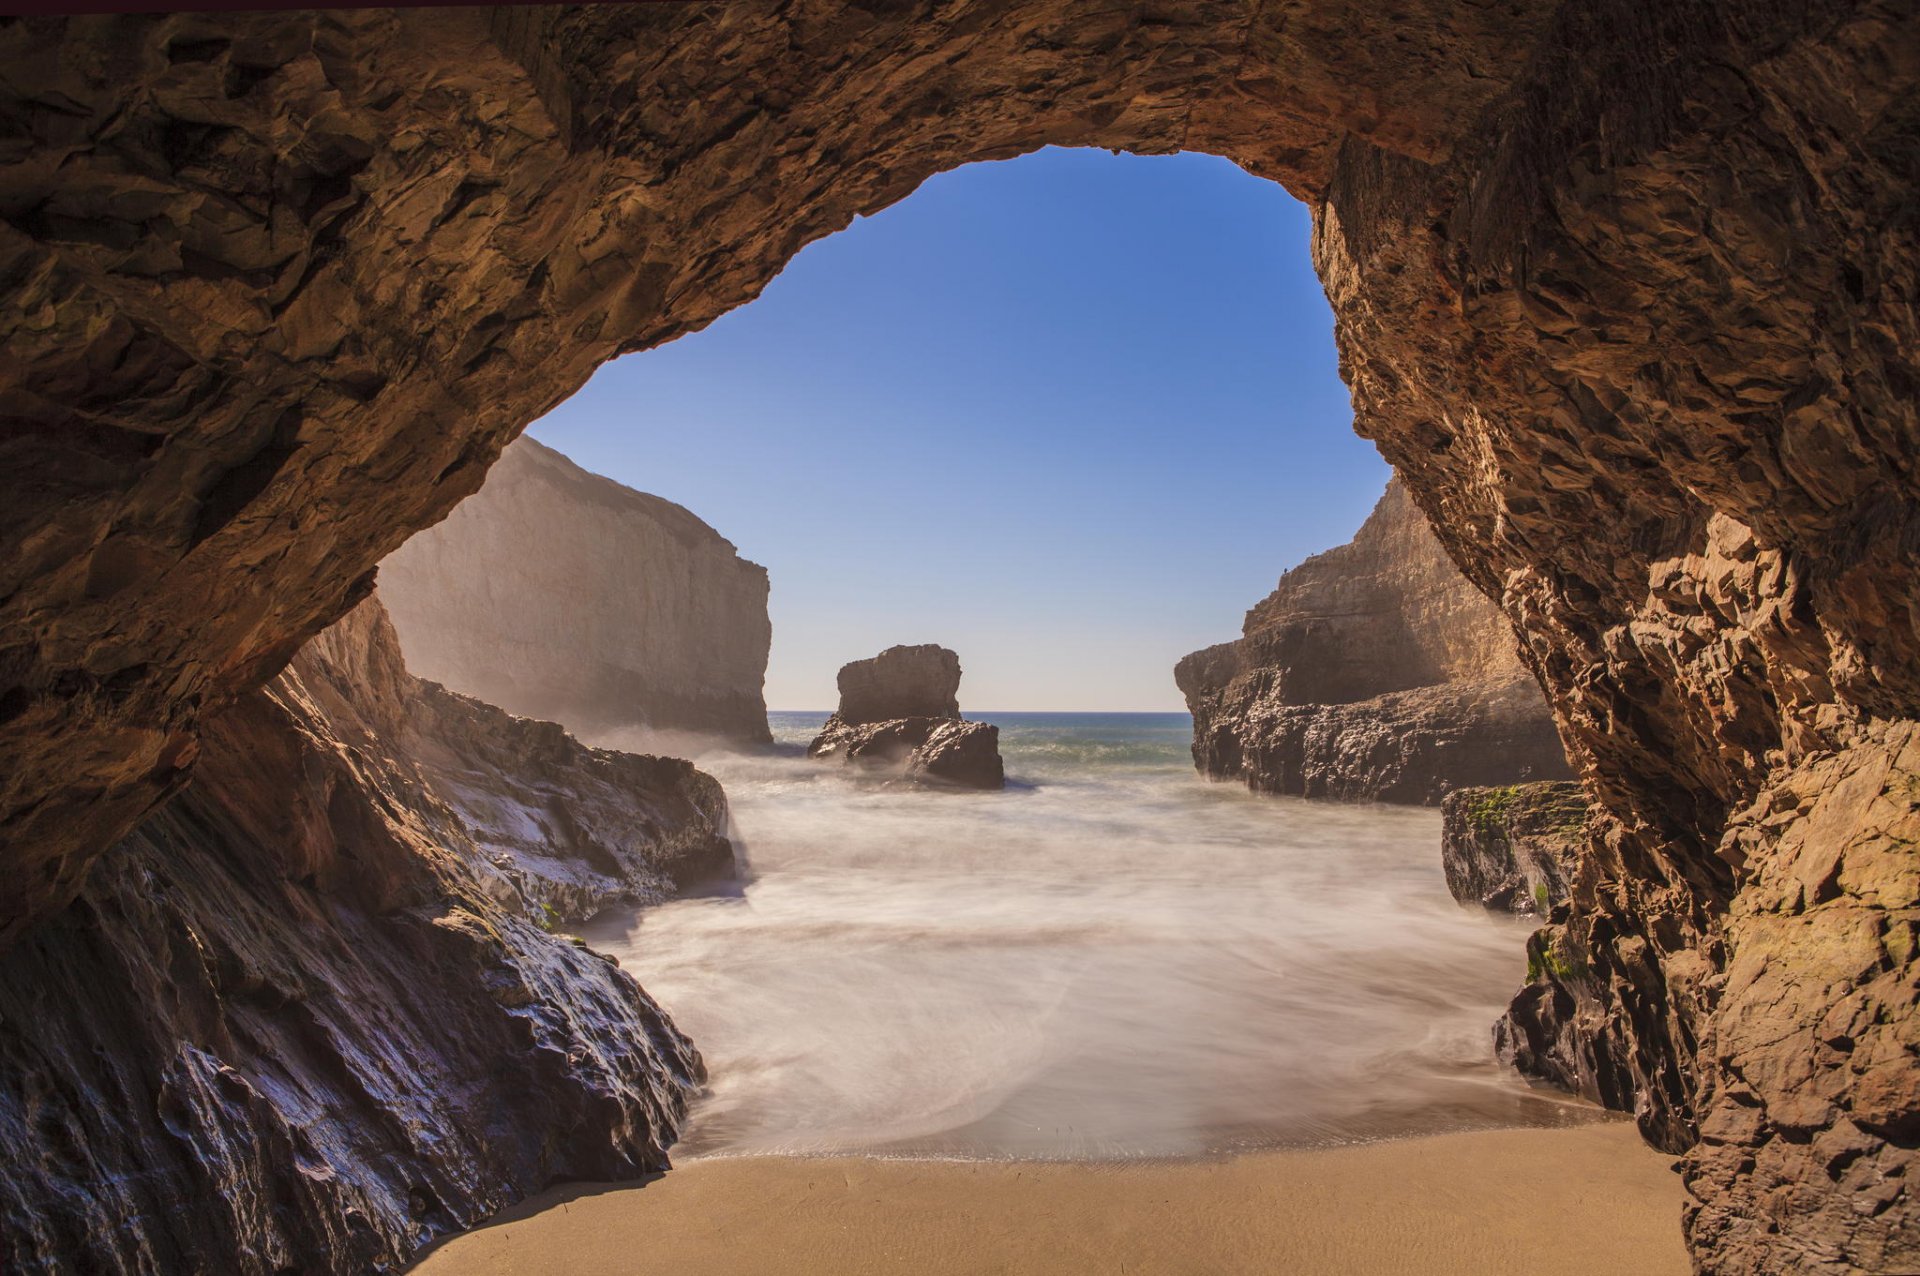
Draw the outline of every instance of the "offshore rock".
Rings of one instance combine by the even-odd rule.
[[[441,522],[415,535],[380,564],[380,590],[412,672],[520,715],[559,722],[577,734],[615,740],[684,734],[755,743],[770,741],[762,692],[771,637],[766,569],[740,558],[732,545],[685,508],[583,470],[558,452],[524,436],[506,449],[481,488]]]
[[[464,1228],[557,1178],[617,1179],[661,1169],[702,1069],[697,1053],[633,981],[608,960],[546,930],[556,913],[661,893],[680,866],[717,859],[725,803],[716,786],[685,766],[586,751],[546,724],[526,723],[410,678],[377,603],[368,601],[309,645],[274,683],[212,720],[195,783],[113,850],[70,906],[0,958],[0,1266],[10,1272],[358,1272],[393,1269],[433,1236]],[[511,830],[472,802],[467,783],[516,804]]]
[[[998,727],[987,723],[948,720],[938,722],[922,743],[914,749],[907,762],[907,776],[912,779],[938,782],[970,788],[995,790],[1005,788],[1004,764],[998,750]]]
[[[1346,800],[1436,804],[1454,787],[1571,777],[1563,748],[1537,681],[1522,663],[1505,617],[1454,567],[1400,481],[1394,480],[1352,542],[1309,559],[1283,576],[1273,594],[1247,613],[1243,638],[1187,655],[1174,673],[1194,718],[1194,764],[1210,778],[1241,778],[1254,791]]]
[[[808,748],[809,758],[836,759],[866,771],[970,788],[998,790],[1004,788],[1004,767],[998,751],[998,728],[990,724],[961,720],[957,698],[961,670],[956,652],[931,644],[893,647],[870,659],[848,663],[839,672],[840,705]]]
[[[934,644],[891,646],[875,657],[845,664],[836,676],[840,702],[835,714],[844,724],[857,725],[907,718],[960,718],[957,693],[962,672],[956,652]]]
[[[1442,803],[1443,828],[1442,861],[1448,888],[1458,902],[1511,912],[1545,915],[1568,900],[1569,886],[1585,843],[1589,801],[1581,785],[1562,782],[1544,782],[1501,787],[1456,789]]]

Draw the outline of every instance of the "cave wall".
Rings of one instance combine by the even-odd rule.
[[[207,716],[263,681],[351,599],[374,562],[473,489],[503,444],[613,353],[666,341],[749,299],[802,244],[901,197],[937,170],[1053,143],[1223,153],[1307,199],[1359,430],[1377,442],[1461,570],[1509,615],[1596,811],[1561,941],[1565,975],[1546,971],[1513,1021],[1569,1043],[1567,1080],[1633,1110],[1650,1139],[1688,1152],[1689,1236],[1704,1271],[1914,1267],[1913,980],[1912,722],[1920,715],[1915,386],[1920,17],[1912,0],[1678,0],[1100,5],[1054,0],[1042,5],[810,4],[36,19],[0,27],[0,304],[7,316],[0,531],[0,924],[13,940],[75,896],[94,857],[187,776]]]
[[[479,492],[382,561],[379,590],[412,672],[515,713],[563,724],[578,735],[621,742],[686,735],[749,743],[770,743],[763,689],[771,638],[767,573],[686,508],[583,470],[558,452],[524,436],[506,449]]]
[[[1352,541],[1315,555],[1284,573],[1273,592],[1247,612],[1241,638],[1191,653],[1177,663],[1174,676],[1193,718],[1195,768],[1213,779],[1238,779],[1257,792],[1324,798],[1436,805],[1459,787],[1570,778],[1566,756],[1537,680],[1520,658],[1511,626],[1497,606],[1459,573],[1401,481],[1394,479]]]
[[[557,1178],[622,1178],[662,1168],[702,1073],[698,1053],[617,964],[549,931],[553,921],[623,900],[664,898],[681,868],[731,868],[723,794],[687,763],[586,750],[551,724],[526,721],[410,677],[378,601],[368,600],[314,640],[274,682],[209,720],[193,783],[103,857],[77,898],[0,957],[0,1268],[8,1272],[354,1273],[395,1269],[430,1238],[469,1226]],[[487,802],[517,805],[513,836],[477,814],[459,785],[482,775]]]

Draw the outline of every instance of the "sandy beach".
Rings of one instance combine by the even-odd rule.
[[[638,1271],[799,1276],[1134,1273],[1284,1273],[1290,1276],[1534,1276],[1547,1269],[1565,1276],[1682,1276],[1690,1270],[1678,1230],[1682,1193],[1668,1156],[1646,1148],[1628,1123],[1610,1121],[1571,1129],[1473,1132],[1336,1149],[1258,1153],[1227,1160],[1136,1164],[906,1161],[863,1158],[725,1158],[697,1161],[641,1184],[557,1188],[436,1249],[413,1269],[424,1276],[625,1276]]]

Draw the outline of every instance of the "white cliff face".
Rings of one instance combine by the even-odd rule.
[[[591,737],[626,728],[695,733],[749,741],[767,741],[763,684],[771,636],[766,569],[740,558],[733,545],[683,507],[584,471],[561,454],[524,436],[507,449],[479,492],[384,560],[379,587],[412,672],[519,714],[558,722]]]

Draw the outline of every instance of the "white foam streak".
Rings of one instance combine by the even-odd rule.
[[[1000,794],[936,794],[855,784],[837,770],[792,757],[704,758],[726,783],[756,879],[741,899],[695,899],[595,924],[590,937],[619,955],[704,1050],[712,1083],[683,1153],[891,1151],[978,1156],[1184,1156],[1254,1145],[1320,1143],[1483,1125],[1561,1123],[1584,1112],[1530,1090],[1491,1061],[1489,1026],[1522,978],[1524,928],[1451,903],[1438,870],[1438,816],[1432,811],[1263,799],[1197,780],[1185,764],[1182,730],[1165,722],[1101,732],[1041,723],[1004,729],[1010,775],[1034,785]]]

